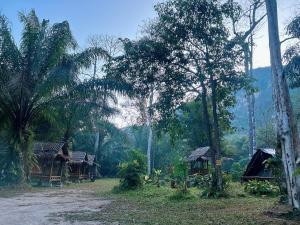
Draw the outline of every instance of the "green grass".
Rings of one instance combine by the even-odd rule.
[[[166,187],[158,188],[149,184],[140,190],[117,193],[109,192],[118,182],[115,180],[100,180],[90,185],[95,192],[96,196],[112,199],[112,203],[99,212],[91,213],[85,213],[81,215],[69,215],[67,219],[73,220],[117,222],[121,224],[130,225],[136,224],[155,225],[179,225],[192,224],[235,225],[239,224],[243,225],[258,224],[298,224],[300,221],[293,221],[271,215],[267,212],[277,207],[277,198],[267,197],[257,197],[251,196],[245,193],[242,186],[238,183],[233,183],[230,188],[230,197],[222,199],[206,199],[200,198],[201,191],[197,189],[190,189],[190,193],[187,198],[175,198],[176,190]]]
[[[97,221],[110,223],[115,222],[127,225],[185,225],[190,224],[194,225],[209,224],[216,225],[220,224],[227,225],[273,224],[277,225],[282,224],[299,224],[300,221],[290,220],[287,217],[279,216],[278,212],[287,212],[287,207],[278,205],[278,199],[273,197],[257,197],[246,194],[239,183],[232,183],[229,192],[231,197],[220,199],[205,199],[200,197],[201,191],[197,189],[190,189],[189,195],[184,198],[176,198],[176,190],[166,187],[157,188],[156,186],[148,185],[139,190],[116,193],[112,192],[113,187],[119,184],[117,179],[101,179],[93,183],[89,182],[64,186],[65,189],[84,189],[91,190],[95,196],[99,198],[112,200],[112,203],[103,208],[98,212],[71,212],[63,215],[66,220],[75,221]],[[34,188],[29,191],[40,191]]]

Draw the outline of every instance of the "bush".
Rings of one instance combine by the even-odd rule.
[[[267,181],[260,181],[252,180],[248,182],[245,187],[245,191],[251,194],[256,195],[264,195],[273,196],[279,194],[279,188],[276,186]]]
[[[187,192],[188,172],[188,166],[187,162],[182,159],[180,159],[176,161],[174,165],[174,169],[172,174],[172,178],[174,179],[176,187],[179,189],[177,190],[185,193]]]
[[[232,180],[235,181],[240,181],[241,177],[243,174],[249,161],[249,159],[247,158],[243,159],[240,160],[240,161],[233,163],[231,167],[230,172],[232,176]]]
[[[145,173],[146,169],[146,158],[141,152],[137,150],[133,150],[130,154],[130,156],[128,162],[127,162],[120,164],[119,169],[119,175],[121,179],[120,182],[120,187],[119,185],[120,190],[131,190],[136,189],[142,186],[143,184],[143,178],[142,178]]]
[[[215,186],[214,188],[212,182],[212,175],[205,175],[205,177],[203,179],[203,186],[202,188],[204,189],[201,195],[203,197],[211,198],[215,198],[228,197],[228,189],[230,185],[231,179],[232,181],[231,175],[229,175],[225,173],[222,174],[223,182],[223,189],[220,191],[216,190]],[[205,185],[207,186],[204,186]]]
[[[196,175],[194,178],[193,186],[200,188],[205,188],[209,187],[209,186],[211,183],[211,175],[207,174],[208,175]]]
[[[190,191],[185,192],[178,190],[175,193],[169,197],[170,200],[179,201],[190,200],[195,199],[195,196],[194,195],[190,193]]]
[[[22,174],[23,172],[21,164],[21,158],[20,153],[16,151],[13,147],[14,146],[10,146],[5,143],[0,139],[0,186],[5,185],[13,185],[18,184],[22,182]]]
[[[240,180],[242,175],[244,171],[242,167],[239,162],[234,162],[236,163],[233,163],[231,170],[232,177],[234,181],[238,181]]]
[[[158,169],[154,169],[154,182],[158,188],[159,186],[160,188],[160,180],[162,172],[162,171]]]

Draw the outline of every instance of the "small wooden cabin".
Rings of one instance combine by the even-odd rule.
[[[208,174],[209,155],[209,153],[210,147],[208,146],[206,147],[202,147],[198,148],[191,153],[187,158],[186,160],[188,161],[189,165],[189,173],[190,175],[197,174],[204,175]]]
[[[88,154],[85,152],[79,151],[76,151],[72,152],[69,163],[69,177],[71,181],[80,181],[85,180],[89,178],[89,163]]]
[[[241,182],[246,182],[250,180],[273,180],[274,178],[270,169],[266,167],[266,160],[270,158],[275,156],[275,149],[265,148],[258,148],[256,152],[252,157],[247,167],[245,172],[241,178]]]
[[[69,158],[68,152],[65,152],[63,148],[65,143],[59,142],[61,143],[40,142],[36,142],[33,146],[33,151],[37,160],[37,164],[32,168],[31,175],[31,180],[37,180],[39,183],[46,182],[52,185],[52,183],[57,182],[61,184],[61,180],[64,168]]]

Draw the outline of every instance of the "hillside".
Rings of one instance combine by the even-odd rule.
[[[255,81],[254,82],[254,87],[257,88],[257,92],[255,94],[255,108],[256,124],[258,128],[267,122],[266,121],[273,117],[274,118],[273,112],[272,93],[272,88],[271,67],[264,67],[255,69],[254,69],[253,73]],[[232,111],[234,115],[234,119],[232,123],[237,130],[241,132],[247,132],[248,126],[247,104],[244,91],[240,91],[237,95],[237,103],[235,107]],[[298,103],[300,94],[299,96],[300,89],[291,89],[290,92],[295,114],[299,121],[300,107]]]

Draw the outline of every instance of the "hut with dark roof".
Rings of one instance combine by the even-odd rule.
[[[49,183],[51,185],[55,182],[59,182],[61,185],[61,180],[64,168],[66,163],[69,159],[68,152],[64,150],[64,143],[60,142],[59,143],[43,142],[36,142],[33,146],[33,151],[37,161],[36,165],[33,166],[31,173],[31,179],[36,180],[40,183],[45,182]]]
[[[203,175],[208,174],[209,153],[210,148],[209,146],[205,146],[207,147],[202,147],[198,148],[191,153],[186,159],[189,164],[189,172],[191,175],[194,174],[199,174]]]
[[[252,157],[247,167],[245,172],[241,178],[241,182],[246,182],[250,180],[273,180],[274,178],[270,169],[266,167],[266,160],[275,156],[276,152],[275,153],[275,149],[267,148],[258,148],[256,152]]]
[[[89,160],[88,155],[86,152],[80,151],[76,151],[72,152],[69,163],[69,177],[71,181],[80,181],[85,180],[89,178]]]

